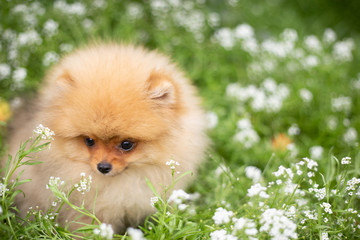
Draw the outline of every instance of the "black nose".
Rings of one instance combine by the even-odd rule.
[[[109,163],[99,163],[97,166],[97,168],[100,172],[104,174],[109,173],[112,169],[112,165]]]

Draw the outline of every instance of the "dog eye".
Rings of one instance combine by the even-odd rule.
[[[124,142],[123,140],[119,146],[120,149],[125,151],[129,151],[133,149],[135,145],[135,143],[129,140],[124,140]]]
[[[91,138],[85,138],[84,140],[86,145],[89,147],[91,147],[95,145],[95,141]]]

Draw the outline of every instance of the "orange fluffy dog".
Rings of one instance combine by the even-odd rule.
[[[38,206],[44,210],[49,208],[53,199],[51,191],[45,188],[51,176],[58,177],[69,185],[79,182],[81,173],[92,176],[92,184],[91,191],[85,194],[85,207],[91,210],[96,196],[95,213],[100,220],[111,225],[116,232],[123,231],[127,226],[139,224],[155,210],[150,204],[150,199],[153,195],[145,181],[147,177],[161,193],[163,186],[171,184],[171,170],[165,163],[171,159],[180,163],[176,171],[195,171],[204,156],[204,152],[208,141],[204,132],[206,123],[203,111],[199,108],[199,100],[196,96],[196,91],[180,70],[166,57],[158,53],[129,45],[105,44],[96,44],[76,51],[64,57],[61,62],[54,67],[48,76],[33,109],[21,114],[15,121],[10,142],[10,154],[16,153],[20,142],[31,136],[34,128],[41,123],[55,132],[55,138],[50,149],[34,155],[42,164],[20,168],[18,173],[24,169],[21,179],[33,179],[19,188],[26,194],[17,196],[16,203],[20,211],[24,216],[30,207]],[[74,220],[78,214],[64,207],[58,216],[59,223]],[[74,192],[71,201],[79,205],[84,197],[80,193]],[[188,176],[175,187],[182,188],[190,181]],[[88,222],[88,218],[78,220]]]

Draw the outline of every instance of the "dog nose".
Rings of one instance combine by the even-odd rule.
[[[97,165],[97,169],[100,170],[98,171],[104,174],[109,173],[112,169],[112,165],[109,163],[100,163]]]

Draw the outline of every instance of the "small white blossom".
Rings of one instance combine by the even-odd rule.
[[[246,177],[247,177],[253,180],[253,183],[256,183],[260,181],[261,177],[261,170],[258,168],[253,166],[249,166],[245,168],[245,173]]]
[[[170,166],[171,169],[175,169],[175,167],[180,165],[177,161],[171,160],[169,161],[168,162],[167,160],[166,165]]]
[[[323,147],[319,146],[314,146],[309,149],[309,150],[311,157],[312,158],[318,160],[322,158],[323,152],[324,151]]]
[[[59,25],[58,23],[51,19],[50,19],[46,21],[44,25],[44,29],[43,30],[48,37],[51,37],[55,35],[56,33],[57,35]]]
[[[159,200],[159,198],[155,196],[156,197],[151,197],[150,199],[150,203],[153,208],[155,205]]]
[[[218,122],[218,117],[216,113],[212,112],[207,112],[206,116],[207,120],[207,126],[210,130],[211,129],[217,126]]]
[[[263,198],[269,198],[269,196],[266,192],[267,188],[260,185],[262,184],[259,183],[257,183],[253,185],[247,190],[247,196],[252,197],[258,195]]]
[[[350,97],[343,96],[339,96],[341,97],[331,99],[331,103],[332,111],[337,112],[349,112],[351,108],[352,101]]]
[[[112,239],[114,232],[111,225],[110,224],[102,223],[99,228],[95,229],[94,228],[94,233],[95,235],[99,235],[104,238],[107,239]]]
[[[0,80],[4,79],[9,77],[11,72],[11,67],[7,64],[4,63],[0,64]]]
[[[330,44],[336,41],[337,37],[336,33],[332,30],[332,29],[329,28],[325,29],[325,31],[323,35],[323,40],[326,44]]]
[[[46,189],[50,189],[50,187],[56,187],[58,188],[64,185],[65,183],[64,181],[60,181],[62,180],[58,177],[55,177],[51,176],[49,180],[49,182],[50,183],[46,184]]]
[[[139,229],[137,229],[130,227],[128,229],[127,227],[127,232],[129,236],[130,236],[132,240],[146,240],[146,237],[145,239],[143,232]]]
[[[343,135],[343,140],[348,144],[354,144],[357,139],[358,135],[357,132],[355,128],[348,128],[344,134]]]
[[[322,232],[320,238],[320,240],[329,240],[328,233],[326,232]]]
[[[299,92],[301,99],[304,101],[302,102],[308,103],[312,101],[313,97],[313,96],[312,92],[307,89],[303,88],[302,89],[301,88]]]
[[[222,229],[221,230],[217,230],[213,232],[210,233],[210,239],[213,240],[237,240],[238,238],[230,234],[227,234],[226,230]]]
[[[53,136],[55,136],[55,133],[48,128],[43,126],[42,124],[39,124],[34,131],[34,134],[36,134],[40,135],[43,140],[53,140]]]
[[[304,42],[306,47],[307,48],[311,51],[318,52],[322,50],[322,46],[321,43],[317,37],[313,35],[311,35],[306,37]]]
[[[351,164],[351,157],[344,157],[343,159],[342,157],[341,163],[342,165],[346,165]]]
[[[22,88],[24,85],[24,81],[27,75],[27,70],[24,68],[18,68],[16,69],[15,69],[12,76],[13,78],[15,88]]]
[[[1,183],[0,184],[0,197],[4,195],[8,190],[9,192],[9,190],[6,186],[5,184]]]
[[[324,202],[325,203],[321,203],[320,205],[323,209],[324,207],[324,211],[330,214],[332,214],[331,205],[331,204]]]
[[[269,234],[272,238],[273,239],[297,239],[297,235],[296,231],[297,227],[295,223],[288,218],[283,210],[278,210],[273,208],[269,208],[263,212],[261,216],[260,223],[262,225],[260,228],[260,232],[265,232]]]
[[[296,124],[292,124],[288,130],[289,137],[290,136],[292,136],[299,135],[301,131],[298,125]]]
[[[174,190],[170,196],[168,200],[169,203],[173,202],[178,205],[184,203],[182,202],[187,201],[191,199],[191,198],[190,194],[186,193],[184,190],[180,189],[178,190]]]
[[[350,61],[353,59],[352,52],[355,47],[354,41],[351,39],[346,39],[348,40],[341,41],[334,44],[333,51],[332,53],[334,58],[337,60],[342,61]]]
[[[228,211],[225,209],[221,207],[219,208],[217,208],[215,214],[214,212],[214,216],[212,218],[217,226],[218,225],[229,223],[231,221],[231,217],[235,214],[231,211]]]
[[[86,174],[85,173],[81,173],[80,175],[81,177],[80,184],[76,184],[75,186],[77,190],[78,191],[82,194],[85,194],[85,192],[89,192],[91,188],[92,178],[90,174],[88,178],[86,178]]]
[[[43,62],[42,62],[44,66],[50,66],[50,65],[59,61],[60,57],[56,52],[52,51],[45,53],[43,60]]]

